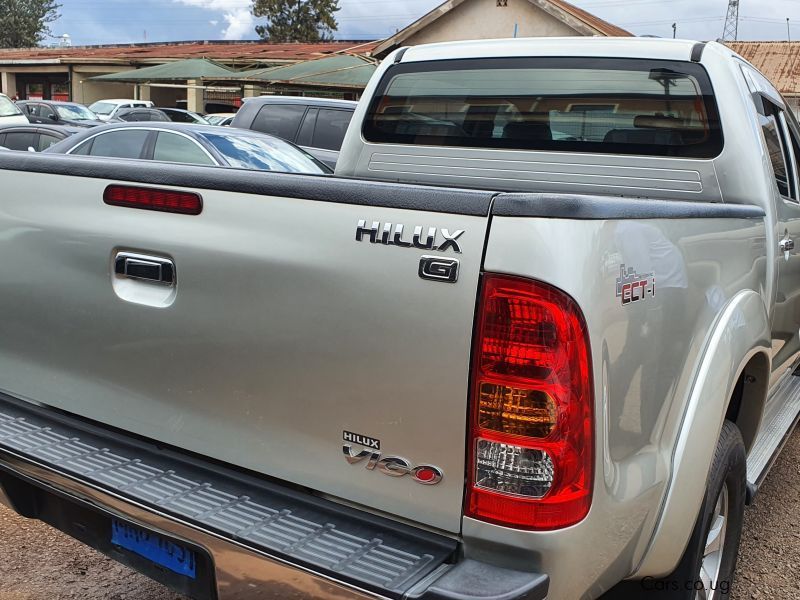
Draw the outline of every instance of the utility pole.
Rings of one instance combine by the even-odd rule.
[[[789,17],[786,18],[787,28],[787,39],[790,43],[791,41],[790,20],[790,18]]]
[[[729,0],[728,9],[722,39],[722,41],[736,41],[738,37],[739,8],[740,0]]]

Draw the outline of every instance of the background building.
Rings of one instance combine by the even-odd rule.
[[[381,56],[398,47],[429,43],[473,39],[486,39],[520,37],[593,36],[631,36],[632,34],[562,0],[448,0],[393,36],[379,43],[375,50],[376,55]]]
[[[105,98],[149,98],[161,106],[185,105],[201,112],[209,103],[235,106],[243,96],[276,93],[327,95],[357,99],[374,69],[377,61],[398,46],[461,39],[545,36],[628,36],[628,32],[596,17],[562,0],[449,0],[386,40],[375,42],[339,41],[317,44],[272,44],[260,42],[192,42],[165,44],[139,44],[120,46],[43,48],[0,51],[0,91],[12,97],[70,100],[86,104]],[[210,59],[236,73],[224,78],[146,79],[130,75],[130,70],[198,58]],[[305,62],[309,64],[288,71],[274,68]],[[116,74],[100,80],[97,76]]]
[[[0,51],[0,91],[12,97],[69,100],[87,104],[107,97],[152,99],[159,106],[185,106],[196,111],[238,106],[242,97],[271,93],[359,98],[379,60],[398,47],[425,43],[470,39],[549,36],[631,36],[628,32],[562,0],[449,0],[389,38],[377,41],[340,41],[312,44],[273,44],[261,42],[191,42],[113,46],[40,48]],[[800,106],[800,42],[728,42],[729,46],[760,69],[784,95],[797,113]],[[207,59],[222,69],[192,71],[198,64],[189,59]],[[165,69],[152,68],[157,65],[166,65]]]
[[[757,67],[776,87],[782,94],[794,112],[796,116],[800,116],[800,42],[795,42],[773,41],[775,42],[727,42],[726,45]]]

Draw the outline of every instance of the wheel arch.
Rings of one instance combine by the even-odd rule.
[[[734,423],[738,428],[742,436],[747,454],[752,448],[761,424],[769,386],[771,367],[770,357],[767,352],[757,352],[750,359],[743,368],[739,376],[727,409],[725,419]]]
[[[709,471],[722,426],[730,411],[734,411],[737,420],[747,431],[744,447],[749,449],[752,445],[761,420],[769,378],[770,365],[771,331],[765,305],[760,295],[751,290],[745,290],[732,297],[720,314],[707,342],[685,405],[682,423],[673,449],[670,479],[660,507],[660,515],[642,559],[631,578],[641,578],[647,576],[664,577],[673,571],[684,553],[702,503]],[[732,403],[738,397],[738,406]]]

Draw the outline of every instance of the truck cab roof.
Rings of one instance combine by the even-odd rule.
[[[395,57],[396,62],[411,62],[483,58],[526,57],[536,56],[541,57],[551,56],[566,57],[599,57],[640,58],[683,61],[690,60],[694,49],[700,45],[707,45],[699,41],[652,38],[588,38],[572,37],[566,38],[548,37],[546,38],[524,38],[480,40],[448,42],[421,45],[399,50]],[[726,48],[720,44],[711,42],[717,47]]]

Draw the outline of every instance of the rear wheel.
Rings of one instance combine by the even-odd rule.
[[[668,576],[660,580],[627,581],[613,589],[604,599],[661,598],[675,600],[723,600],[729,597],[735,569],[743,523],[746,487],[746,455],[740,431],[732,422],[725,420],[717,446],[700,512],[686,550],[676,570]]]

